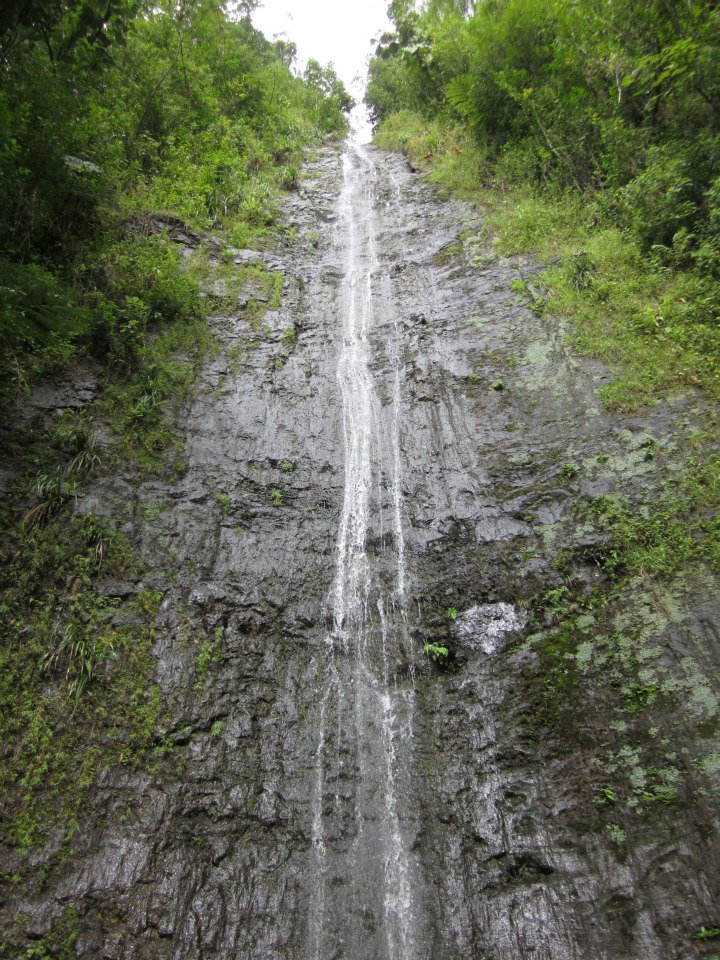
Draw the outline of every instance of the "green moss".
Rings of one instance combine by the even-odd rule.
[[[460,240],[449,244],[433,256],[433,263],[438,266],[446,265],[463,252],[464,247],[462,241]]]
[[[16,526],[4,531],[3,562],[10,579],[3,598],[0,628],[0,736],[10,746],[0,762],[0,795],[12,815],[3,822],[3,840],[24,849],[39,843],[56,824],[70,832],[102,766],[143,763],[153,748],[153,731],[159,708],[158,692],[148,683],[154,662],[150,652],[160,594],[144,590],[122,603],[124,617],[117,618],[121,601],[97,593],[96,582],[100,575],[135,579],[140,570],[129,544],[119,533],[93,517],[75,515],[28,531]]]
[[[259,330],[264,313],[276,309],[280,306],[284,277],[281,272],[269,270],[261,259],[248,263],[235,264],[231,249],[226,257],[219,257],[206,246],[200,246],[190,257],[187,268],[190,275],[205,291],[209,300],[211,313],[237,311],[240,307],[240,301],[244,302],[243,310],[250,318],[254,328]],[[287,331],[288,342],[295,338],[294,326]]]
[[[116,377],[107,383],[98,413],[110,423],[117,439],[114,455],[121,462],[133,460],[143,475],[155,477],[168,469],[168,464],[179,460],[183,450],[183,438],[169,415],[189,399],[198,372],[213,339],[206,322],[196,319],[167,327],[145,343],[139,352],[137,367],[130,378]]]
[[[575,657],[579,640],[578,636],[571,623],[563,622],[555,628],[536,634],[531,641],[531,647],[539,659],[539,666],[525,675],[524,688],[531,711],[531,722],[534,727],[547,728],[573,738],[577,741],[578,731],[577,697],[580,680]]]
[[[598,497],[588,503],[587,513],[597,530],[607,538],[599,551],[596,558],[614,579],[652,573],[653,577],[674,575],[682,567],[694,562],[703,561],[720,570],[720,546],[718,512],[720,505],[720,458],[712,456],[705,460],[692,460],[683,474],[667,478],[658,497],[641,509],[621,498],[606,496]]]
[[[75,908],[66,908],[58,919],[54,922],[50,931],[39,939],[33,946],[26,949],[19,956],[20,960],[75,960],[76,956],[75,944],[82,928],[82,921]],[[0,951],[0,957],[11,955]]]

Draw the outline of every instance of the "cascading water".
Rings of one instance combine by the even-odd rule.
[[[340,198],[337,243],[346,258],[339,300],[344,332],[337,373],[342,398],[345,471],[343,504],[337,540],[336,572],[330,598],[332,629],[327,639],[321,682],[312,833],[315,879],[310,915],[310,956],[318,960],[341,956],[345,960],[410,960],[418,956],[419,876],[409,852],[414,827],[407,806],[414,698],[405,606],[405,556],[400,487],[399,417],[401,398],[401,377],[398,336],[389,275],[380,265],[376,250],[375,192],[377,171],[370,155],[352,142],[344,155],[344,187]],[[374,337],[381,339],[393,372],[393,394],[386,406],[380,404],[373,376]]]

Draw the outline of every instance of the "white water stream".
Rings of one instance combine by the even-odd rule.
[[[399,428],[401,381],[398,327],[394,316],[391,280],[378,259],[376,218],[378,173],[373,157],[359,145],[350,142],[344,156],[344,184],[339,203],[336,243],[345,260],[339,307],[344,331],[337,372],[342,399],[345,471],[343,500],[337,540],[336,571],[330,597],[332,630],[327,639],[327,654],[319,713],[312,832],[315,878],[310,914],[310,955],[314,960],[372,958],[376,960],[413,960],[416,956],[417,916],[415,872],[409,852],[411,827],[403,823],[400,781],[408,779],[414,697],[411,675],[399,676],[398,664],[411,660],[405,609],[406,572],[402,509]],[[392,396],[384,407],[380,404],[372,371],[380,343],[391,374]]]

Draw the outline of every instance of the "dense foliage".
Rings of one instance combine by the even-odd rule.
[[[302,78],[292,73],[293,44],[268,42],[250,23],[251,0],[235,5],[232,17],[218,0],[31,0],[7,4],[0,27],[0,287],[2,291],[0,378],[6,396],[24,388],[34,373],[63,364],[85,348],[126,366],[154,321],[188,316],[198,309],[193,285],[177,274],[177,255],[163,237],[147,236],[147,214],[169,214],[203,228],[224,228],[237,246],[273,227],[276,215],[276,192],[295,184],[303,147],[323,136],[345,132],[350,99],[334,72],[311,62]]]
[[[645,250],[674,267],[694,267],[706,276],[720,277],[720,131],[720,12],[715,4],[699,0],[485,0],[469,11],[467,0],[431,0],[421,14],[407,0],[394,0],[390,9],[396,32],[383,37],[372,64],[367,99],[377,121],[404,107],[429,118],[443,116],[464,126],[484,152],[497,179],[603,192],[600,213],[637,235]]]

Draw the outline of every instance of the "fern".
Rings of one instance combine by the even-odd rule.
[[[475,85],[470,75],[464,74],[452,79],[445,89],[445,97],[455,113],[463,120],[471,120],[476,111],[473,99],[473,93]]]

